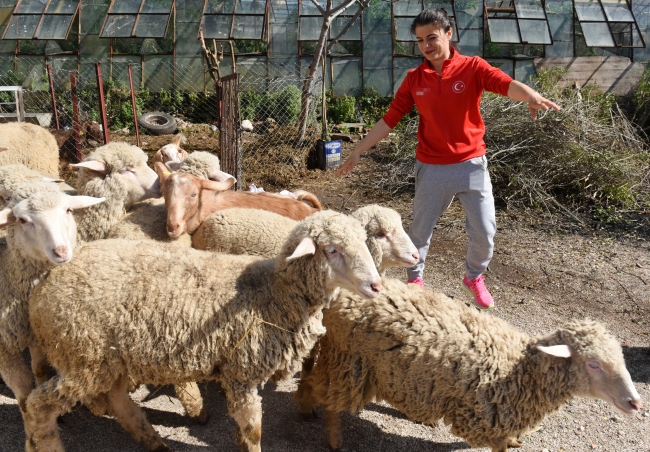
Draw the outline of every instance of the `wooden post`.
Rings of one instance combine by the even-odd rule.
[[[54,116],[56,129],[59,130],[60,128],[56,101],[55,94],[51,69],[49,62],[47,61],[46,66],[51,97],[52,102],[53,114]]]
[[[136,138],[138,147],[142,147],[140,138],[138,118],[137,109],[133,81],[132,67],[130,64],[128,68],[130,88],[131,98],[134,120],[134,125],[136,134]]]
[[[104,139],[104,144],[108,144],[110,141],[109,131],[108,126],[106,114],[105,98],[104,96],[102,74],[101,70],[100,63],[96,62],[96,70],[98,89],[100,104],[100,112],[103,131]]]
[[[75,144],[75,157],[76,161],[73,163],[78,163],[83,160],[83,156],[81,148],[80,122],[79,119],[79,109],[77,91],[77,75],[75,71],[70,72],[71,90],[72,101],[73,111],[73,124]]]

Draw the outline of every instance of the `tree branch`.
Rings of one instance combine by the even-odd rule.
[[[338,41],[352,26],[360,16],[362,12],[369,4],[370,0],[365,0],[360,2],[360,7],[359,9],[340,33],[336,37],[331,40],[326,49],[325,55],[329,54],[332,48]]]
[[[317,0],[311,0],[313,4],[314,4],[321,14],[321,15],[325,16],[326,12],[318,3]]]

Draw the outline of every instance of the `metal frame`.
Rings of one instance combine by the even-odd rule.
[[[99,32],[99,38],[102,39],[137,38],[146,38],[148,37],[138,36],[135,33],[137,29],[138,23],[141,15],[147,16],[150,15],[162,15],[166,13],[144,13],[142,10],[146,0],[141,0],[139,9],[137,13],[114,13],[110,12],[117,0],[111,0],[109,7]],[[106,24],[111,16],[118,16],[120,15],[135,15],[135,20],[131,32],[129,36],[102,36],[104,32]],[[172,0],[169,12],[167,13],[167,21],[164,32],[161,36],[153,36],[148,38],[164,38],[168,31],[172,15],[175,11],[176,1]]]
[[[615,45],[613,47],[607,46],[592,46],[588,44],[585,37],[585,44],[587,47],[600,48],[645,48],[646,44],[633,12],[630,0],[624,0],[627,6],[633,21],[632,22],[610,21],[605,11],[605,9],[601,0],[596,0],[600,6],[601,12],[605,20],[600,21],[594,20],[581,20],[579,19],[576,7],[576,1],[574,0],[573,1],[574,18],[580,23],[581,27],[583,23],[606,23],[609,30],[612,41]],[[611,24],[628,24],[634,26],[641,41],[642,45],[638,46],[631,45],[629,46],[617,44]],[[630,42],[634,42],[632,36],[630,36]],[[581,31],[584,38],[584,30]],[[574,37],[575,35],[575,28],[574,30]]]
[[[554,43],[548,20],[548,16],[546,12],[545,4],[545,0],[540,0],[544,17],[544,19],[532,19],[520,18],[517,12],[516,4],[518,0],[505,0],[512,6],[503,7],[504,0],[498,0],[499,6],[497,7],[488,7],[486,2],[484,2],[484,20],[488,27],[485,27],[490,35],[492,44],[514,44],[509,42],[497,42],[493,40],[489,28],[489,23],[490,19],[507,19],[504,17],[494,17],[490,18],[489,14],[509,13],[510,15],[514,15],[514,17],[508,17],[508,19],[514,18],[517,25],[517,30],[519,37],[519,44],[534,45],[552,45]],[[549,43],[532,43],[523,40],[520,25],[520,20],[536,20],[545,22],[549,38],[551,42]]]
[[[263,41],[267,42],[267,49],[270,36],[268,22],[269,22],[270,10],[269,0],[265,0],[265,9],[264,13],[255,13],[237,14],[237,6],[239,2],[236,0],[235,1],[232,13],[210,13],[206,11],[208,4],[208,0],[204,0],[204,5],[199,27],[199,31],[203,30],[204,39],[214,39],[219,41],[234,40],[244,40]],[[233,33],[236,16],[259,17],[263,18],[261,37],[257,38],[234,38]],[[206,36],[204,28],[206,16],[230,16],[231,20],[229,33],[227,38],[214,38]],[[262,55],[263,51],[258,53],[253,53],[250,55]]]
[[[403,42],[410,43],[417,42],[416,39],[409,40],[397,39],[396,24],[395,19],[406,18],[414,19],[416,15],[395,14],[395,2],[391,0],[391,17],[392,49],[391,49],[393,57],[404,58],[416,58],[420,57],[424,59],[423,55],[411,55],[395,53],[395,42]],[[446,16],[448,16],[452,25],[453,32],[457,40],[451,40],[454,42],[458,42],[459,37],[456,19],[456,15],[455,0],[446,0],[451,4],[452,10],[450,15],[448,11]],[[424,9],[424,0],[419,0],[423,11]]]
[[[17,4],[15,5],[13,13],[10,15],[8,23],[0,39],[19,40],[39,40],[38,36],[43,20],[46,15],[50,16],[65,16],[72,15],[71,20],[67,30],[65,36],[61,38],[44,38],[48,40],[67,40],[76,17],[80,9],[80,2],[77,2],[76,8],[72,14],[66,14],[52,13],[48,12],[52,0],[48,0],[42,12],[38,13],[25,13],[17,12],[18,8],[20,7],[23,0],[19,0]],[[12,20],[16,16],[40,16],[40,18],[38,23],[31,38],[5,38]]]

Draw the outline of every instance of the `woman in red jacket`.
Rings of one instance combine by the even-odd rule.
[[[494,300],[485,286],[483,274],[491,259],[493,251],[493,238],[496,231],[494,202],[486,157],[486,146],[483,140],[485,128],[479,109],[482,91],[488,90],[528,104],[532,119],[537,120],[536,110],[560,109],[557,105],[526,85],[516,81],[481,58],[464,56],[451,46],[452,29],[445,10],[432,8],[422,11],[414,20],[411,30],[425,59],[420,66],[408,72],[386,114],[359,144],[336,174],[341,175],[351,172],[359,160],[359,156],[386,136],[405,114],[409,113],[415,104],[420,116],[416,154],[416,179],[413,220],[409,235],[421,254],[419,263],[408,270],[408,282],[423,285],[424,264],[435,224],[456,195],[461,202],[466,214],[466,227],[469,237],[463,288],[471,294],[478,308],[489,309],[494,306]]]

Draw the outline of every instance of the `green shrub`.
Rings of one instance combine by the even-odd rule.
[[[374,124],[378,121],[385,115],[392,100],[392,97],[381,97],[375,89],[365,86],[360,95],[356,99],[356,106],[364,121],[368,125]]]
[[[336,124],[350,122],[358,122],[358,118],[356,114],[356,99],[352,96],[344,95],[340,97],[334,97],[330,89],[327,93],[326,97],[327,119],[330,124]]]
[[[271,118],[281,125],[293,124],[297,121],[301,107],[301,92],[299,88],[293,85],[289,85],[279,92],[270,92],[258,93],[254,91],[249,91],[240,93],[240,115],[242,120],[261,121]]]

